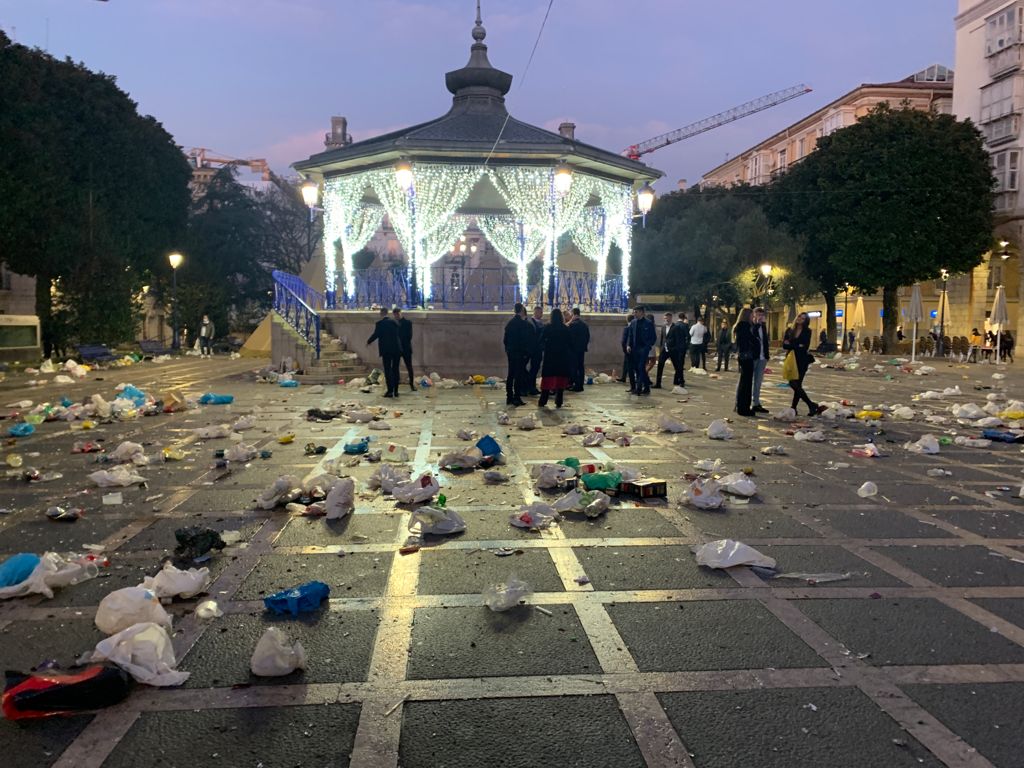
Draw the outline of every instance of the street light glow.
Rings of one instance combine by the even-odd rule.
[[[568,193],[572,183],[572,170],[566,163],[562,162],[556,166],[554,173],[554,187],[557,194],[563,196]]]
[[[407,160],[402,160],[395,164],[396,179],[399,185],[407,191],[411,189],[413,185],[413,172],[411,163]]]
[[[770,263],[765,263],[760,266],[760,270],[761,274],[765,277],[769,277],[773,271],[773,267]]]
[[[178,252],[172,252],[168,257],[168,261],[173,271],[180,267],[184,260],[184,256]]]
[[[312,208],[316,206],[319,195],[319,188],[315,181],[308,180],[301,187],[302,196],[305,204],[308,208]]]
[[[655,197],[655,190],[649,183],[645,183],[637,192],[637,203],[639,211],[646,216],[652,208]]]

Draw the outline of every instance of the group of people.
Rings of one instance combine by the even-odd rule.
[[[971,347],[969,359],[977,360],[978,351],[981,350],[986,359],[994,351],[998,349],[1000,360],[1013,362],[1014,339],[1010,331],[1004,330],[997,333],[988,329],[983,336],[977,328],[973,328],[969,340]]]
[[[571,309],[567,323],[561,309],[552,309],[547,324],[543,319],[543,308],[534,306],[532,317],[527,317],[526,309],[520,302],[514,306],[514,315],[505,326],[503,340],[508,362],[506,381],[506,404],[516,407],[526,405],[524,397],[539,396],[538,407],[544,407],[553,395],[556,408],[563,408],[565,390],[583,392],[585,379],[585,357],[590,341],[590,331],[578,307]],[[538,372],[540,376],[540,389],[536,388]]]
[[[766,324],[766,314],[763,308],[742,308],[733,329],[733,334],[740,370],[736,391],[736,413],[742,416],[753,417],[760,413],[767,413],[761,402],[761,390],[765,368],[769,357],[769,339]],[[812,401],[803,386],[805,375],[814,358],[810,352],[811,334],[808,315],[801,311],[784,334],[782,346],[787,353],[787,360],[783,367],[783,374],[793,392],[791,407],[794,411],[802,400],[807,406],[809,415],[817,415],[820,409],[817,403]]]
[[[411,321],[403,316],[401,309],[395,308],[389,313],[386,308],[380,308],[380,319],[376,322],[374,331],[367,341],[368,345],[377,342],[387,389],[384,397],[395,398],[399,397],[400,361],[404,361],[408,374],[410,390],[416,392],[412,362],[412,343],[413,333]]]

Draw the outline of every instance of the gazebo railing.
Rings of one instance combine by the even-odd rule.
[[[298,276],[276,270],[272,274],[274,285],[274,298],[273,307],[276,312],[297,331],[302,338],[315,350],[315,357],[319,360],[321,353],[320,341],[321,331],[321,318],[317,311],[324,306],[324,295],[310,287]]]

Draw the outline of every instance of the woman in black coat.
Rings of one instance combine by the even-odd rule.
[[[811,400],[803,388],[803,381],[807,370],[813,359],[809,351],[809,346],[811,339],[811,334],[806,313],[801,312],[796,318],[791,328],[786,329],[782,345],[784,349],[792,351],[794,355],[798,373],[798,379],[789,381],[789,385],[793,390],[792,407],[794,411],[801,400],[806,403],[809,409],[809,415],[813,416],[817,414],[819,410],[818,405]]]
[[[550,321],[544,328],[541,335],[541,343],[543,350],[543,361],[541,369],[541,395],[537,405],[542,408],[547,404],[550,394],[554,392],[556,409],[563,406],[563,392],[568,387],[573,358],[573,348],[569,328],[564,324],[561,310],[555,309],[551,312]]]
[[[753,326],[751,321],[752,310],[748,307],[742,309],[732,331],[733,338],[737,351],[737,357],[740,369],[740,374],[736,390],[736,399],[735,412],[742,416],[752,417],[756,415],[752,408],[752,388],[754,368],[754,361],[759,356],[757,348],[758,341],[753,332]]]

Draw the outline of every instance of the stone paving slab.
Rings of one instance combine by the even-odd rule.
[[[775,559],[780,572],[822,573],[851,573],[851,578],[842,584],[850,586],[890,587],[903,585],[902,581],[843,548],[839,546],[829,545],[770,545],[757,548],[764,554]]]
[[[1015,624],[1024,630],[1024,598],[976,598],[971,601],[992,613]]]
[[[992,510],[958,509],[956,510],[935,510],[929,512],[935,518],[952,524],[967,531],[990,538],[1012,538],[1017,539],[1024,538],[1024,513],[1010,510]]]
[[[295,546],[314,546],[319,547],[360,543],[384,544],[395,541],[401,517],[397,515],[369,514],[354,514],[338,520],[328,520],[324,518],[293,518],[274,541],[274,547]]]
[[[994,586],[1007,585],[1024,586],[1024,562],[1017,562],[1000,553],[996,553],[982,546],[935,546],[901,547],[885,547],[884,554],[938,584],[949,586]]]
[[[485,765],[527,766],[555,765],[576,768],[607,765],[619,768],[642,768],[645,763],[625,721],[619,712],[614,697],[605,696],[504,699],[477,701],[424,701],[405,704],[399,753],[400,764],[405,768],[472,768]],[[510,734],[529,734],[526,738],[510,738]],[[551,727],[537,726],[547,722]]]
[[[689,547],[676,545],[636,547],[581,547],[573,550],[596,590],[660,590],[694,588],[728,588],[736,585],[728,575],[720,571],[714,571],[697,566]]]
[[[243,600],[261,599],[270,594],[314,580],[320,581],[330,586],[332,598],[376,597],[383,594],[392,557],[392,553],[354,553],[341,556],[337,554],[323,554],[298,556],[280,555],[267,555],[260,558],[251,574],[247,577],[238,590],[236,597]]]
[[[143,713],[103,764],[105,768],[136,768],[143,765],[155,768],[216,768],[228,765],[247,766],[348,766],[359,717],[359,704],[330,704],[332,705],[207,710],[203,711]],[[188,734],[187,740],[181,738],[181,734]]]
[[[786,512],[757,505],[731,506],[726,514],[717,511],[709,512],[688,509],[684,511],[684,519],[712,538],[731,538],[741,540],[773,538],[814,538],[821,537],[819,533],[789,516]]]
[[[490,551],[452,550],[432,550],[424,549],[419,552],[421,559],[418,593],[428,595],[459,594],[479,594],[488,586],[504,582],[513,575],[525,581],[537,592],[552,592],[564,589],[553,561],[544,549],[526,549],[515,555],[499,557]]]
[[[55,763],[63,752],[81,733],[92,720],[93,715],[78,715],[73,717],[13,722],[0,718],[0,744],[5,745],[4,768],[47,768]]]

